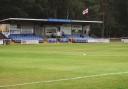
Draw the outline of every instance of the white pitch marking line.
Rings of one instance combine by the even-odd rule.
[[[32,82],[28,83],[24,83],[12,85],[8,85],[0,86],[0,88],[13,87],[27,85],[37,84],[44,83],[48,83],[57,82],[64,81],[75,80],[87,78],[100,77],[112,75],[117,75],[128,74],[128,72],[120,72],[116,73],[112,73],[100,74],[87,76],[77,77],[70,78],[60,79],[53,80],[43,81]]]
[[[91,56],[94,57],[92,56],[97,57],[127,57],[128,55],[90,55],[92,54],[86,56]]]

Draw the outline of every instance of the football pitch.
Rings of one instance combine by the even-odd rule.
[[[14,45],[0,46],[0,89],[128,89],[128,44],[118,43],[111,43],[109,44],[51,44],[29,45]]]

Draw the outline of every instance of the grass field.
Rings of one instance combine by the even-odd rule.
[[[118,43],[112,43],[108,44],[51,44],[29,45],[16,45],[0,46],[0,89],[128,89],[128,48],[128,44]],[[77,79],[77,77],[82,77],[84,76],[91,76],[93,77],[89,77],[79,78]],[[24,85],[10,86],[6,86],[9,85],[15,85],[18,84],[22,84]],[[102,74],[107,74],[103,77]],[[111,75],[110,73],[115,73]],[[94,75],[99,75],[97,76],[92,76]],[[31,83],[29,84],[24,84],[26,83]],[[59,81],[54,81],[54,80],[58,80]],[[76,79],[72,79],[72,78],[76,78]],[[63,80],[66,79],[68,80]],[[50,81],[52,82],[47,82]]]

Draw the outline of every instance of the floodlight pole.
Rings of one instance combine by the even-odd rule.
[[[103,19],[102,30],[102,38],[104,38],[105,28],[105,23],[104,12],[103,13]]]
[[[103,22],[102,26],[102,30],[101,35],[103,39],[105,35],[105,4],[104,0],[101,0],[101,4],[102,12],[102,18]]]

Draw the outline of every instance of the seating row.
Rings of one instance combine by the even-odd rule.
[[[64,37],[62,38],[49,38],[48,37],[47,42],[52,43],[60,42],[61,43],[66,43],[70,42],[77,43],[86,43],[88,39],[94,39],[90,37],[85,35],[86,36],[82,36],[77,34],[75,35],[64,35]],[[9,38],[15,41],[16,42],[20,42],[24,40],[38,40],[39,42],[43,42],[44,40],[45,39],[41,36],[36,35],[32,34],[12,34],[8,36],[10,37]]]
[[[15,41],[28,40],[34,40],[43,41],[43,37],[31,34],[12,34],[8,37],[11,39]]]

